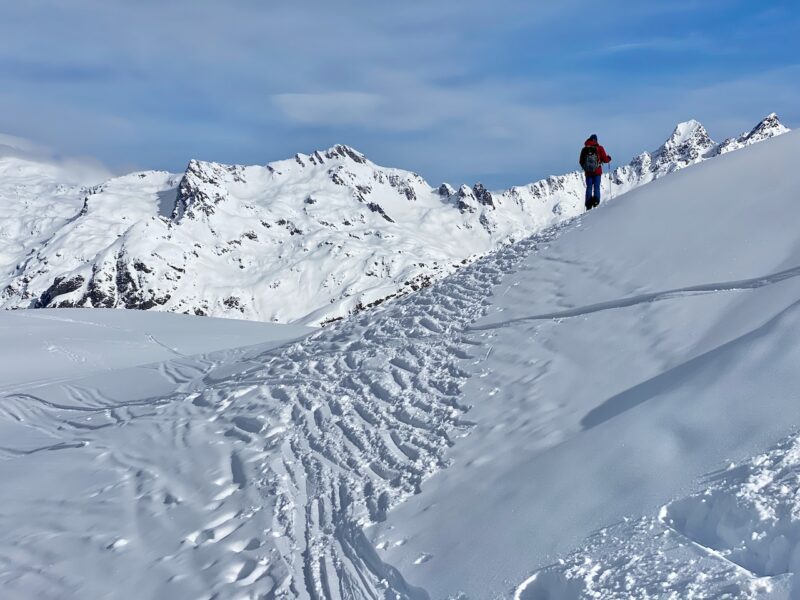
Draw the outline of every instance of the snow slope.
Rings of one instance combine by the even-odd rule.
[[[256,346],[89,374],[82,378],[3,393],[0,403],[0,480],[13,484],[0,486],[0,586],[4,598],[204,598],[403,599],[735,597],[796,597],[798,455],[792,435],[800,414],[796,393],[800,241],[792,219],[799,174],[789,167],[800,146],[798,134],[789,134],[664,178],[588,214],[499,249],[414,294],[383,305],[284,346]]]
[[[800,569],[796,440],[772,447],[799,427],[797,366],[800,362],[800,235],[792,218],[800,177],[790,164],[800,147],[800,137],[792,134],[677,174],[632,193],[583,218],[549,245],[543,245],[495,288],[490,313],[470,328],[475,346],[462,401],[474,407],[467,416],[477,427],[448,454],[454,465],[425,484],[423,492],[400,507],[371,536],[388,547],[382,556],[434,597],[489,598],[510,596],[519,583],[518,598],[681,598],[798,596],[791,575]],[[771,455],[727,472],[728,465],[769,449]],[[571,550],[566,562],[553,562]]]
[[[129,314],[105,309],[44,309],[33,311],[0,311],[0,334],[4,343],[0,347],[0,394],[19,389],[29,389],[57,381],[78,379],[96,373],[164,361],[177,357],[200,354],[258,344],[281,345],[310,333],[311,329],[300,326],[257,323],[227,319],[201,319],[192,316],[161,313],[133,312]]]
[[[415,173],[377,166],[352,148],[339,146],[263,166],[231,166],[192,160],[183,174],[148,172],[130,174],[86,190],[39,191],[40,179],[27,171],[28,179],[0,190],[9,217],[0,234],[7,242],[0,250],[0,304],[7,308],[82,306],[146,309],[276,322],[327,323],[428,285],[487,252],[583,212],[584,181],[578,171],[500,192],[490,192],[481,185],[433,188]],[[617,195],[695,163],[787,132],[776,116],[771,114],[751,131],[717,146],[697,121],[679,124],[668,141],[652,153],[644,153],[612,174]]]

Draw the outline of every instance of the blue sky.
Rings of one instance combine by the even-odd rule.
[[[789,127],[800,126],[800,13],[797,1],[707,0],[690,2],[485,0],[380,2],[359,0],[284,2],[265,0],[25,0],[0,6],[0,132],[29,138],[64,153],[94,156],[118,172],[146,167],[181,171],[190,158],[256,165],[339,143],[351,144],[378,163],[418,171],[432,184],[482,181],[491,187],[503,187],[574,169],[581,142],[594,131],[619,163],[662,142],[677,122],[696,117],[716,139],[738,134],[775,110]]]

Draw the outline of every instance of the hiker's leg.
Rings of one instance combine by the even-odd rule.
[[[602,175],[593,175],[593,187],[594,189],[592,194],[595,198],[595,202],[599,203],[601,199],[601,189]]]

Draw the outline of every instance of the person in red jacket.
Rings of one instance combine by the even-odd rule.
[[[603,169],[601,165],[610,163],[612,159],[606,152],[603,146],[599,145],[597,135],[593,134],[587,139],[581,152],[579,162],[585,173],[587,186],[585,198],[585,206],[587,211],[599,205],[601,197],[601,185]]]

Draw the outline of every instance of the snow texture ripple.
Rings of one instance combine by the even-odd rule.
[[[466,267],[444,281],[370,315],[362,315],[284,348],[220,357],[186,357],[153,366],[153,371],[170,392],[116,400],[90,380],[4,396],[0,409],[1,421],[26,424],[48,441],[40,445],[0,447],[0,461],[35,471],[54,461],[77,471],[53,498],[28,507],[33,516],[20,523],[13,517],[22,507],[12,506],[0,516],[4,539],[0,547],[0,584],[12,597],[67,598],[101,597],[113,589],[115,598],[297,598],[316,599],[428,598],[427,592],[407,584],[399,572],[381,560],[362,532],[364,526],[382,520],[391,507],[419,491],[423,480],[447,465],[446,450],[471,428],[459,395],[466,374],[457,365],[473,348],[463,329],[485,313],[490,289],[527,254],[559,232],[555,228]],[[90,471],[89,494],[77,484],[85,478]],[[24,488],[35,484],[21,475],[17,484]]]
[[[556,563],[537,572],[515,590],[515,600],[647,599],[723,599],[795,598],[797,593],[796,573],[800,571],[800,509],[796,500],[800,494],[800,437],[793,434],[765,453],[741,464],[735,464],[707,476],[705,489],[688,497],[667,503],[656,516],[624,521],[599,531],[590,538],[587,544]]]

